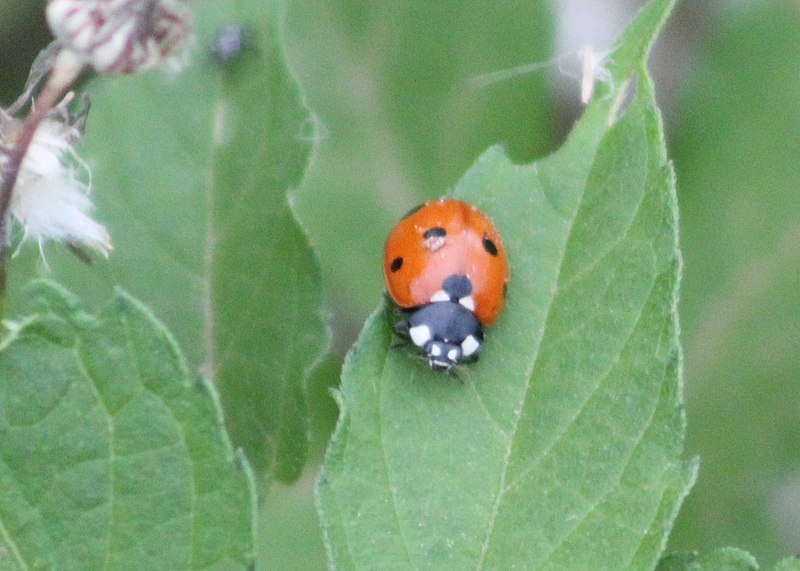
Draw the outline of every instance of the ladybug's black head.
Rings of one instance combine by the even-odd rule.
[[[483,338],[482,326],[474,314],[462,304],[451,301],[438,301],[421,307],[409,316],[407,333],[414,344],[421,348],[431,368],[438,371],[447,372],[467,358],[474,360]]]
[[[426,357],[431,368],[437,371],[448,373],[461,361],[463,354],[463,349],[458,345],[441,341],[432,340],[425,344],[423,350]]]

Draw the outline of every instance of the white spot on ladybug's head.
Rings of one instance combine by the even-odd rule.
[[[461,352],[457,347],[453,347],[448,351],[447,358],[453,363],[457,363],[461,356]]]
[[[410,328],[408,332],[409,336],[414,344],[420,347],[422,347],[432,338],[432,334],[430,329],[426,324],[415,326]]]
[[[475,308],[475,304],[474,299],[471,295],[472,289],[472,285],[470,281],[466,276],[453,275],[444,280],[444,288],[434,293],[430,299],[431,303],[451,301],[458,303],[469,310],[474,312]]]
[[[482,337],[482,328],[480,322],[471,310],[451,299],[446,301],[429,303],[417,309],[409,315],[401,334],[408,335],[413,343],[418,346],[431,367],[438,371],[449,372],[467,357],[473,355],[478,351]]]
[[[443,290],[439,290],[431,296],[430,301],[432,303],[446,301],[450,301],[450,297],[448,293]]]
[[[464,356],[470,356],[476,352],[480,346],[480,342],[472,335],[468,335],[461,344],[462,351]]]
[[[425,352],[428,358],[428,363],[431,368],[437,371],[448,372],[456,365],[460,359],[461,349],[458,347],[442,341],[437,341],[433,340],[428,343],[425,348]]]
[[[463,297],[458,300],[458,304],[459,303],[466,308],[474,312],[475,308],[474,298],[470,294],[470,296]]]

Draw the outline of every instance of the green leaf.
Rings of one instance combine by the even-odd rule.
[[[98,218],[106,224],[116,247],[110,259],[88,268],[54,250],[48,256],[55,275],[93,305],[106,298],[117,283],[147,302],[175,333],[193,367],[201,367],[220,389],[231,438],[243,448],[259,473],[269,469],[282,480],[296,479],[304,465],[308,443],[304,379],[327,345],[319,269],[307,241],[292,212],[287,195],[301,180],[311,148],[309,114],[287,69],[280,45],[280,2],[226,1],[197,3],[197,45],[190,68],[176,78],[157,74],[128,78],[104,78],[89,85],[93,103],[83,153],[92,164]],[[221,27],[236,24],[245,30],[246,45],[238,56],[222,65],[208,51]],[[28,277],[15,268],[12,273],[20,286]]]
[[[667,0],[648,3],[624,37],[610,63],[613,86],[621,86],[636,72],[638,93],[620,116],[616,105],[624,92],[601,87],[564,147],[550,158],[528,166],[514,165],[497,147],[486,152],[458,184],[453,195],[474,203],[494,218],[507,246],[512,271],[505,313],[487,335],[481,361],[462,373],[464,384],[430,370],[425,363],[391,347],[391,310],[383,305],[372,315],[345,363],[340,394],[341,417],[318,481],[318,500],[329,551],[336,568],[403,568],[646,569],[655,566],[679,506],[692,483],[697,464],[680,461],[684,431],[680,378],[681,355],[677,337],[676,294],[680,267],[673,176],[665,155],[660,119],[644,64],[649,47],[673,3]]]
[[[754,558],[748,553],[742,550],[734,548],[723,548],[703,556],[693,553],[684,553],[672,554],[662,559],[657,566],[656,571],[757,571],[758,566]]]
[[[234,569],[252,564],[255,502],[253,480],[246,459],[234,453],[223,428],[218,396],[210,384],[190,373],[169,332],[136,300],[121,290],[97,316],[85,313],[75,297],[51,283],[41,283],[37,289],[48,310],[18,323],[0,347],[0,504],[0,568],[25,569],[55,568],[64,569],[120,568],[179,569]]]

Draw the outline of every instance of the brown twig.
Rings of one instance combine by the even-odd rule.
[[[5,155],[0,190],[0,297],[5,297],[6,281],[6,262],[9,245],[8,234],[9,217],[8,213],[14,189],[24,160],[38,127],[61,96],[79,75],[82,67],[70,52],[61,50],[55,58],[52,69],[48,78],[29,114],[25,119],[16,139],[11,147],[2,151]]]

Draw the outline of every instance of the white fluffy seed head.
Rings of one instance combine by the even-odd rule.
[[[89,197],[90,184],[82,181],[79,175],[81,166],[88,173],[88,168],[73,150],[72,142],[80,135],[74,127],[55,119],[46,119],[41,123],[22,162],[12,196],[9,213],[22,227],[23,235],[20,245],[26,241],[36,241],[40,247],[49,239],[71,244],[90,247],[107,257],[112,246],[106,229],[88,215],[94,207]],[[19,123],[15,120],[9,120],[0,125],[0,139],[5,144],[7,140],[13,145],[14,129]]]
[[[183,0],[49,0],[46,11],[47,21],[55,37],[68,49],[76,54],[87,64],[104,73],[134,73],[158,67],[173,69],[182,67],[186,60],[187,49],[191,37],[192,13]]]

